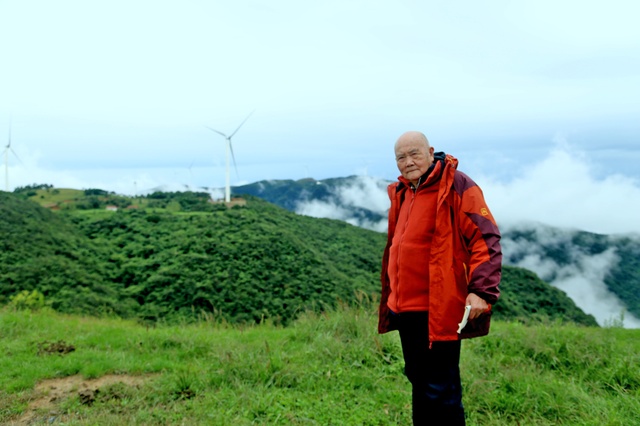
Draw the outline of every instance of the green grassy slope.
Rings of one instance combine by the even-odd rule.
[[[83,425],[155,425],[178,424],[201,425],[410,425],[410,386],[402,372],[402,357],[397,332],[377,336],[375,306],[365,303],[357,307],[341,307],[323,314],[306,313],[285,329],[268,324],[241,326],[207,321],[189,325],[146,327],[131,321],[70,316],[48,312],[0,311],[0,423],[26,422]],[[463,342],[461,368],[468,425],[640,425],[640,331],[555,324],[533,325],[495,321],[489,336]],[[54,353],[52,346],[75,349],[67,354]],[[35,385],[56,378],[56,388]],[[98,380],[108,376],[112,379],[108,384]]]

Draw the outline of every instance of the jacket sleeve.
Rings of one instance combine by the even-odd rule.
[[[466,247],[469,261],[467,274],[468,280],[468,289],[470,293],[474,293],[484,299],[487,303],[494,304],[500,295],[499,286],[501,275],[502,253],[500,243],[500,233],[496,223],[484,199],[483,193],[476,183],[461,172],[457,172],[454,187],[460,198],[458,220],[458,224],[463,241]]]
[[[387,271],[389,256],[389,251],[395,228],[397,207],[396,192],[396,184],[390,184],[387,189],[391,204],[388,214],[388,222],[387,243],[383,253],[381,273],[381,296],[379,310],[378,332],[382,334],[398,329],[391,321],[390,309],[388,308],[387,303],[390,292],[390,286]]]

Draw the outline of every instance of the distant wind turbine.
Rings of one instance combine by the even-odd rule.
[[[11,147],[11,121],[9,125],[8,144],[7,144],[3,153],[5,162],[5,186],[6,192],[9,192],[9,181],[8,162],[9,150],[21,164],[22,163],[20,159],[15,152]]]
[[[189,191],[194,191],[193,186],[193,181],[192,168],[195,161],[192,161],[189,167],[188,166],[189,174],[189,183],[188,187]]]
[[[228,136],[225,134],[217,130],[210,127],[206,126],[205,127],[214,132],[219,134],[225,138],[227,142],[226,145],[226,177],[225,198],[225,202],[230,202],[230,155],[233,160],[234,167],[236,171],[236,175],[238,175],[237,168],[231,142],[231,139],[255,111],[254,110],[246,117],[233,133]]]

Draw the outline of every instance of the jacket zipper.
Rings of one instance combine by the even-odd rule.
[[[415,187],[411,188],[413,190],[408,212],[407,219],[405,222],[404,228],[402,231],[402,237],[400,247],[403,247],[403,242],[406,230],[408,226],[409,220],[414,202],[417,192],[417,190],[421,182],[421,177],[420,177]],[[400,302],[400,281],[399,277],[400,269],[398,268],[396,280],[398,284],[397,288],[398,292],[397,303],[398,310],[400,310],[401,303]],[[401,254],[399,250],[396,261],[399,266],[399,259]]]

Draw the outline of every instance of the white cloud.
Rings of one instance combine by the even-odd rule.
[[[339,206],[333,202],[327,202],[316,200],[310,200],[306,202],[299,203],[296,209],[296,213],[307,216],[319,218],[326,218],[347,221],[351,216],[351,212],[347,209]]]
[[[338,188],[329,201],[309,200],[299,202],[296,208],[296,213],[313,217],[320,217],[341,220],[356,226],[385,233],[387,225],[387,220],[374,221],[364,218],[359,218],[354,215],[354,208],[367,209],[384,217],[389,206],[389,201],[386,190],[388,182],[380,179],[363,176],[353,177],[348,185]]]
[[[578,229],[596,233],[612,234],[619,233],[640,233],[640,221],[636,220],[640,207],[640,187],[637,180],[616,173],[615,164],[611,165],[610,174],[601,179],[595,178],[594,166],[584,153],[565,145],[558,145],[544,158],[521,169],[520,173],[513,179],[507,182],[501,182],[485,176],[476,179],[483,189],[488,203],[499,224],[508,225],[514,222],[533,221],[563,228]]]
[[[351,185],[339,188],[337,195],[344,205],[370,209],[377,213],[384,214],[389,207],[389,199],[386,190],[389,182],[373,178],[369,178],[365,176],[359,176],[354,178]]]

